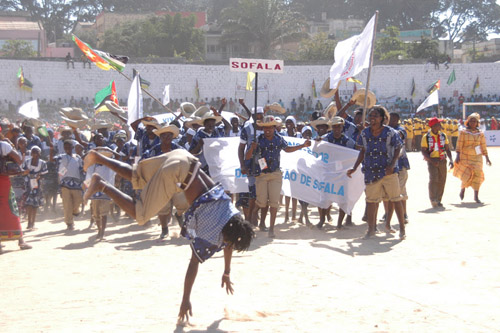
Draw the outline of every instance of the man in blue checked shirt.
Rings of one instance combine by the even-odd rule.
[[[181,234],[191,241],[192,256],[186,274],[184,285],[184,293],[178,316],[180,320],[187,320],[192,314],[190,295],[197,273],[199,265],[220,250],[224,249],[224,270],[221,287],[226,287],[227,293],[233,293],[230,273],[232,254],[233,249],[243,251],[248,249],[254,236],[252,226],[243,219],[220,184],[215,184],[212,179],[201,170],[199,160],[188,152],[181,148],[159,156],[144,160],[132,166],[114,159],[105,156],[95,151],[88,152],[84,162],[84,170],[95,164],[100,164],[110,168],[122,177],[131,180],[135,189],[142,189],[140,198],[135,201],[96,174],[94,174],[83,199],[87,199],[97,192],[101,192],[107,195],[118,205],[141,225],[145,223],[159,212],[163,206],[173,198],[175,194],[184,192],[187,201],[191,207],[185,212],[185,221]]]

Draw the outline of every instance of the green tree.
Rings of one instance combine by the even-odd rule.
[[[3,45],[0,51],[4,57],[15,58],[24,58],[35,57],[37,54],[33,47],[32,43],[28,41],[22,40],[7,40]]]
[[[500,7],[495,0],[441,0],[439,9],[434,12],[433,16],[435,31],[439,37],[447,37],[450,42],[462,42],[467,35],[467,28],[470,26],[468,33],[470,38],[472,33],[476,34],[477,38],[484,36],[490,33],[496,33],[500,32]]]
[[[329,39],[327,33],[319,33],[309,39],[305,39],[301,41],[299,48],[298,56],[300,60],[334,60],[334,52],[336,44],[336,41]]]
[[[420,41],[416,41],[409,45],[408,50],[408,57],[415,59],[433,59],[439,55],[438,42],[422,36]]]
[[[375,50],[374,55],[376,59],[385,60],[395,60],[407,57],[407,55],[404,44],[399,37],[400,36],[400,32],[398,28],[394,26],[390,26],[382,32],[384,36],[376,41]]]
[[[182,56],[189,60],[194,60],[202,58],[203,45],[203,33],[198,29],[194,28],[195,20],[194,15],[183,19],[179,13],[174,16],[167,15],[160,17],[156,16],[145,20],[131,22],[116,26],[112,29],[105,32],[103,40],[99,47],[109,52],[117,54],[125,54],[129,56],[142,57],[154,56],[167,57]]]
[[[287,0],[239,0],[238,2],[223,10],[221,25],[223,29],[222,40],[224,44],[238,44],[242,50],[248,50],[252,43],[257,45],[255,56],[263,58],[268,58],[273,56],[273,50],[277,45],[293,41],[297,41],[304,37],[305,22],[301,14],[292,10]]]

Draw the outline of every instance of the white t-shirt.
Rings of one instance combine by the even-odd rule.
[[[0,156],[7,156],[13,149],[11,145],[6,142],[0,141]]]

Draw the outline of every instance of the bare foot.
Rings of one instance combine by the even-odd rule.
[[[396,233],[396,230],[394,229],[389,225],[385,225],[385,229],[387,233]]]
[[[93,194],[94,194],[103,190],[104,188],[103,180],[102,179],[98,174],[94,174],[91,179],[90,183],[85,193],[83,199],[85,203]]]
[[[92,165],[96,163],[97,153],[97,152],[92,150],[88,152],[84,159],[83,168],[84,171],[88,171],[86,170]]]

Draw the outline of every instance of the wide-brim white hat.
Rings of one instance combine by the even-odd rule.
[[[162,126],[156,121],[158,120],[154,119],[152,120],[142,120],[142,124],[145,126],[152,126],[156,128],[157,129],[158,129]]]
[[[198,124],[196,125],[202,126],[203,124],[200,117],[195,116],[191,116],[193,117],[188,118],[184,123],[187,128],[192,128],[193,124]]]
[[[286,113],[286,109],[279,104],[280,103],[275,102],[269,105],[269,109],[279,114],[283,114]]]
[[[340,83],[340,80],[338,83],[336,88],[332,89],[330,87],[330,78],[328,78],[324,83],[321,88],[320,91],[320,95],[325,98],[332,98],[335,94],[339,87]]]
[[[112,101],[106,101],[105,104],[111,112],[112,111],[113,111],[120,114],[124,115],[128,113],[127,110],[126,110],[114,102]]]
[[[261,120],[257,120],[256,124],[261,127],[280,126],[282,125],[282,122],[280,118],[269,115],[270,116],[265,116],[261,122]]]
[[[90,119],[88,117],[81,108],[71,107],[65,107],[60,109],[59,113],[65,117],[71,120],[86,120]]]
[[[326,118],[331,119],[335,117],[338,111],[336,104],[336,102],[332,101],[325,109],[323,112],[323,114]]]
[[[187,102],[183,102],[180,106],[180,110],[183,116],[187,118],[191,117],[194,113],[197,110],[195,105],[193,103]]]
[[[214,115],[213,111],[209,110],[209,112],[206,112],[201,118],[201,122],[203,123],[207,120],[214,119],[217,124],[219,122],[223,119],[221,118],[223,117]]]
[[[169,132],[173,134],[173,138],[177,138],[179,134],[179,129],[177,126],[173,125],[166,125],[162,127],[153,131],[154,134],[158,136],[159,136],[163,133],[165,133]]]
[[[330,122],[331,126],[336,125],[340,125],[338,124],[344,125],[345,121],[342,117],[336,116],[332,118]]]
[[[311,122],[310,124],[317,132],[317,126],[320,125],[328,125],[328,126],[330,130],[331,125],[329,120],[325,117],[319,117],[319,118]]]
[[[106,121],[102,120],[95,120],[97,121],[90,126],[92,131],[104,128],[109,129],[113,126],[112,124]]]
[[[365,95],[367,94],[368,95],[366,108],[368,109],[372,107],[376,104],[376,97],[374,93],[370,91],[367,92],[365,88],[363,88],[358,90],[353,94],[351,98],[355,103],[355,104],[360,106],[364,106]]]
[[[87,119],[77,120],[73,120],[62,116],[61,119],[64,120],[67,125],[73,128],[83,129],[88,123],[88,121]]]

